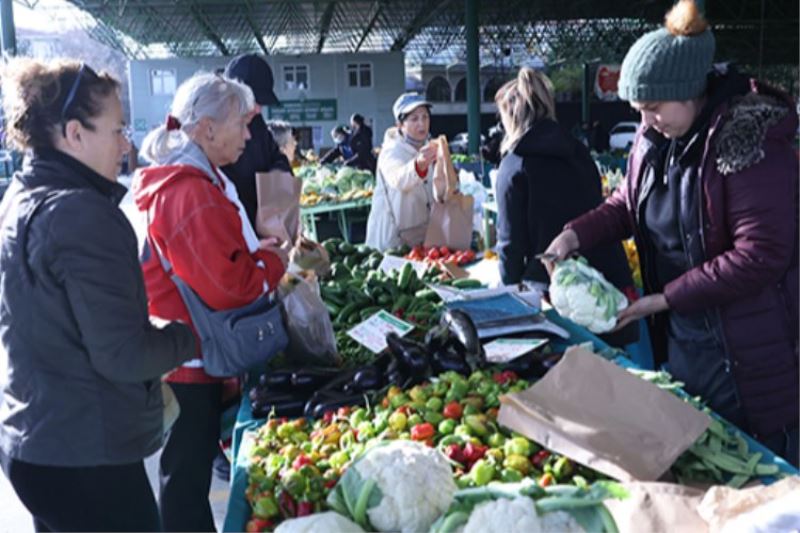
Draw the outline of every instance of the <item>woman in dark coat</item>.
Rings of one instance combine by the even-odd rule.
[[[498,208],[497,232],[501,277],[505,285],[527,280],[549,284],[548,272],[535,256],[543,251],[568,221],[598,206],[602,201],[600,174],[586,147],[567,134],[555,121],[555,108],[550,81],[546,76],[528,68],[522,68],[516,79],[507,83],[498,91],[496,99],[506,134],[501,147],[503,158],[499,167],[496,189]],[[630,294],[633,289],[632,277],[624,251],[618,242],[587,252],[586,257],[591,265],[600,270],[612,284]],[[617,347],[638,340],[638,325],[633,323],[630,327],[606,339]]]
[[[619,95],[642,113],[642,125],[633,145],[625,183],[604,205],[570,223],[548,248],[557,256],[634,236],[641,254],[646,296],[620,314],[621,323],[651,316],[656,359],[666,360],[674,377],[683,382],[688,393],[702,396],[712,408],[797,466],[798,462],[798,234],[798,188],[797,159],[792,142],[798,124],[793,103],[787,96],[729,70],[712,69],[715,38],[691,0],[683,0],[668,14],[666,27],[646,34],[633,45],[622,64]]]

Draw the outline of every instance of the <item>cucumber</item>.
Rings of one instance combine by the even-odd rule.
[[[395,304],[391,308],[392,314],[400,309],[402,309],[405,311],[411,302],[411,297],[407,295],[402,295],[395,300]]]
[[[371,306],[373,307],[368,307],[360,311],[359,314],[361,321],[365,320],[374,314],[382,309],[380,306]]]
[[[341,310],[336,318],[336,321],[343,324],[347,322],[352,314],[357,311],[360,306],[359,302],[350,302],[343,308]]]
[[[416,290],[415,297],[419,299],[431,301],[438,299],[438,295],[434,290],[425,288],[427,289]]]
[[[399,275],[398,281],[398,285],[400,289],[404,291],[408,289],[410,282],[411,284],[412,274],[416,279],[416,276],[412,266],[410,263],[406,263],[402,268]]]
[[[328,310],[330,315],[333,317],[337,316],[341,310],[341,307],[330,301],[324,301],[325,305]]]
[[[452,286],[461,289],[468,289],[481,288],[482,284],[479,280],[470,278],[463,278],[452,281]]]

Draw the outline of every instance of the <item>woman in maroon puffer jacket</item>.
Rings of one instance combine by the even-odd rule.
[[[560,257],[634,235],[641,257],[646,296],[619,314],[619,327],[642,317],[650,317],[657,356],[690,393],[702,396],[713,409],[795,464],[798,460],[798,224],[798,162],[792,143],[798,122],[791,99],[729,69],[712,68],[714,37],[691,0],[682,0],[667,16],[667,27],[645,35],[629,50],[622,67],[619,92],[642,116],[642,125],[633,145],[625,184],[603,205],[568,224],[547,250]]]

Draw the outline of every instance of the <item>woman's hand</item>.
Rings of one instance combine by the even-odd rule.
[[[659,293],[646,296],[638,300],[628,307],[620,312],[617,317],[617,325],[613,331],[617,331],[622,329],[630,323],[640,319],[669,309],[669,305],[663,293]]]
[[[424,170],[426,169],[436,160],[438,151],[438,143],[430,142],[423,146],[418,153],[416,160],[417,168]]]
[[[578,237],[575,231],[571,229],[566,229],[559,234],[550,244],[544,253],[547,257],[543,258],[542,261],[550,276],[555,266],[556,262],[562,261],[578,250],[580,246]]]

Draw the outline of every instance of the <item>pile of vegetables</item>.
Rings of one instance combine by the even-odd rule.
[[[374,177],[371,172],[346,166],[324,165],[313,164],[301,167],[295,174],[303,181],[301,200],[301,206],[310,206],[325,202],[338,202],[369,198],[372,194],[374,187]]]
[[[725,484],[734,488],[739,488],[758,477],[779,475],[779,467],[774,464],[760,463],[763,453],[750,451],[748,444],[739,430],[720,419],[713,418],[710,426],[690,448],[680,456],[671,469],[680,484]],[[665,390],[672,392],[699,409],[711,413],[699,397],[690,397],[682,390],[683,384],[673,380],[669,373],[662,371],[646,371],[629,369],[629,371]]]
[[[381,253],[364,245],[355,246],[337,239],[328,239],[322,243],[331,258],[330,279],[321,284],[321,295],[330,313],[340,354],[348,365],[360,364],[372,361],[374,355],[347,335],[347,330],[382,309],[414,325],[422,334],[438,322],[443,305],[437,293],[427,287],[427,283],[445,284],[464,289],[481,287],[480,282],[471,279],[457,280],[445,280],[437,268],[431,267],[420,278],[409,263],[400,270],[394,270],[387,274],[378,268],[384,257]]]
[[[501,394],[523,390],[530,384],[510,373],[476,371],[468,376],[446,371],[437,379],[420,383],[408,388],[393,386],[370,407],[343,407],[325,412],[320,419],[312,423],[304,419],[270,418],[258,431],[250,454],[249,481],[246,496],[253,513],[248,527],[257,530],[272,528],[280,521],[326,510],[328,494],[346,470],[351,461],[372,447],[386,441],[411,440],[439,450],[447,458],[456,488],[482,487],[493,481],[517,482],[528,477],[544,487],[564,481],[583,485],[597,474],[565,458],[548,452],[526,438],[499,427],[496,418]]]
[[[608,332],[616,326],[617,314],[629,304],[625,295],[605,279],[602,273],[588,265],[584,258],[564,260],[558,263],[553,271],[549,290],[551,303],[559,314],[586,328],[591,332],[599,334]]]
[[[418,261],[423,261],[429,264],[435,264],[454,263],[460,266],[466,265],[475,261],[476,257],[475,253],[471,250],[450,250],[447,246],[435,247],[425,247],[420,245],[415,247],[405,255],[406,259]]]

